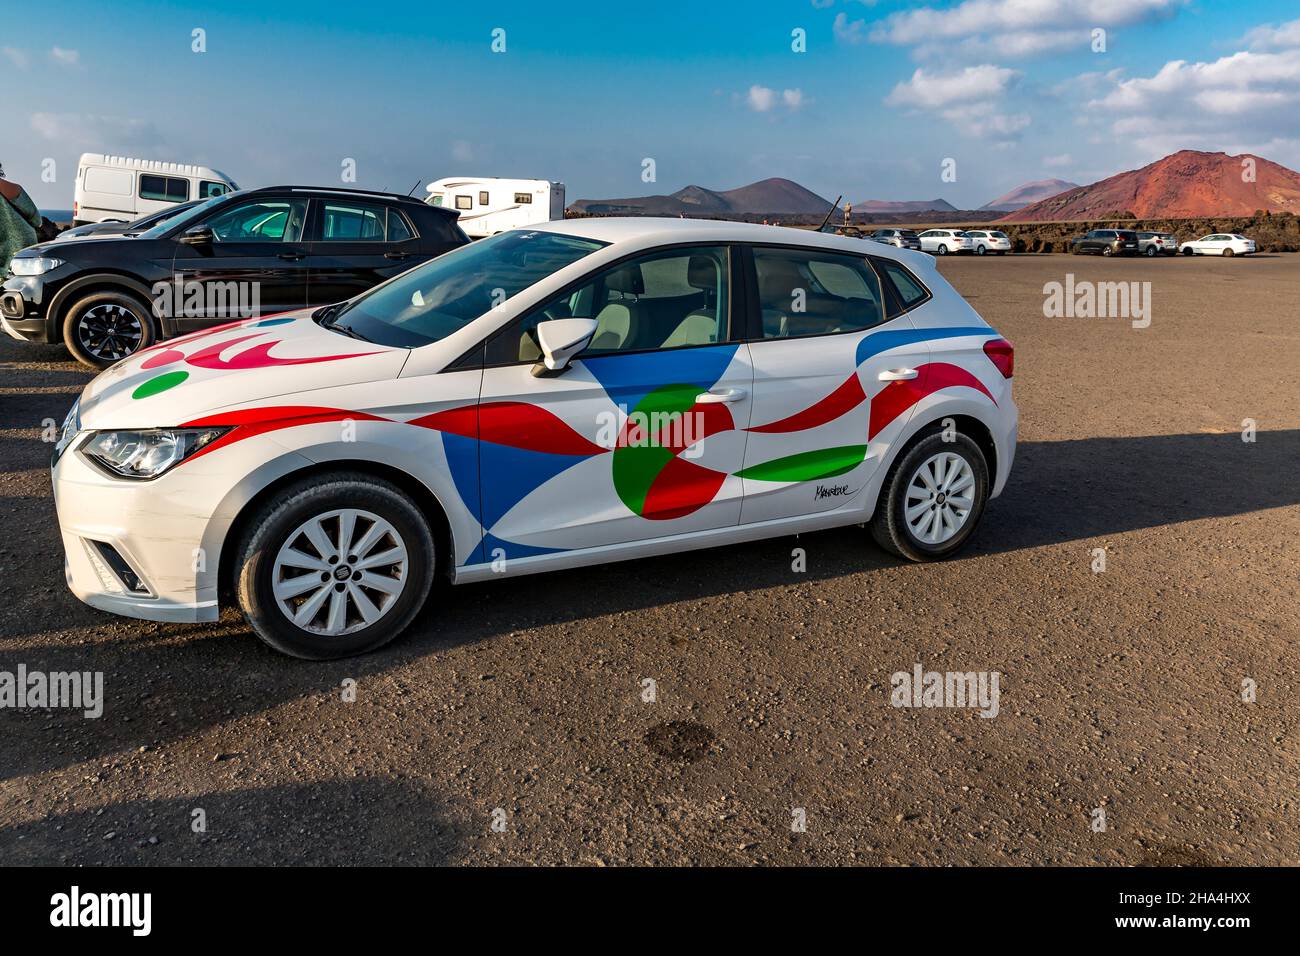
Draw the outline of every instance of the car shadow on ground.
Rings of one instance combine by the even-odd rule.
[[[161,625],[119,620],[82,607],[63,587],[51,553],[47,593],[11,595],[29,608],[10,608],[0,629],[0,669],[11,670],[21,661],[32,671],[105,671],[105,715],[88,721],[77,711],[0,711],[0,779],[49,770],[179,738],[310,695],[335,696],[344,677],[363,681],[450,649],[548,625],[622,614],[727,594],[789,587],[793,600],[818,581],[894,567],[920,576],[926,569],[907,566],[878,550],[861,528],[851,528],[453,588],[439,585],[407,636],[374,654],[340,662],[306,663],[275,654],[254,638],[237,616],[229,613],[217,625]],[[991,505],[975,541],[956,560],[984,560],[1015,550],[1097,539],[1147,528],[1300,505],[1300,430],[1263,431],[1249,444],[1237,433],[1108,438],[1022,443],[1008,489]],[[16,650],[21,637],[70,628],[113,633],[73,644],[62,637]],[[12,514],[20,500],[27,509],[50,502],[0,498],[0,506]],[[793,571],[792,550],[806,551],[807,570]]]
[[[39,820],[0,828],[0,856],[10,865],[246,865],[252,860],[274,860],[280,865],[442,865],[457,859],[467,839],[463,822],[454,820],[427,787],[413,780],[362,778],[315,783],[201,793],[175,799],[127,800],[91,810],[49,815]],[[197,833],[193,826],[200,819],[206,830]]]

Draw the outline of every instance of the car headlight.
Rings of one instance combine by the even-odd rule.
[[[62,265],[64,260],[50,257],[16,257],[11,260],[10,267],[13,274],[23,276],[35,276],[44,274]]]
[[[118,477],[142,480],[156,478],[208,445],[231,429],[223,427],[215,428],[127,430],[98,432],[79,449],[82,455],[103,469]]]

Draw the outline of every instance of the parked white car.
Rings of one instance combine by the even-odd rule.
[[[565,219],[565,187],[563,183],[540,180],[489,178],[452,177],[441,179],[428,185],[426,203],[456,210],[459,215],[458,223],[470,238],[482,238],[509,230]]]
[[[971,240],[974,253],[978,255],[993,254],[1002,255],[1012,250],[1012,242],[1004,232],[993,230],[967,230],[964,235]]]
[[[973,243],[964,231],[948,229],[932,229],[920,234],[919,238],[922,251],[939,255],[954,254],[972,251],[974,247]]]
[[[206,200],[239,189],[234,181],[219,170],[204,166],[86,153],[80,158],[75,187],[73,215],[74,226],[102,222],[130,222],[192,200]]]
[[[1236,255],[1248,255],[1256,252],[1255,241],[1239,234],[1211,234],[1196,240],[1191,240],[1183,243],[1178,247],[1182,255],[1216,255],[1230,257]]]
[[[361,653],[394,639],[418,612],[435,578],[472,582],[866,523],[884,548],[915,561],[948,557],[970,539],[988,500],[1004,490],[1014,455],[1019,415],[1012,396],[1013,350],[918,253],[803,230],[708,220],[594,218],[508,232],[447,253],[341,304],[239,322],[162,343],[117,363],[90,383],[69,412],[54,452],[53,482],[70,588],[99,610],[156,621],[213,621],[230,593],[259,637],[285,653],[314,660]]]

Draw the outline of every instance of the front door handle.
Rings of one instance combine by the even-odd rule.
[[[410,258],[411,253],[401,252],[389,252],[384,254],[385,259],[401,261]]]
[[[899,368],[897,369],[890,369],[880,372],[878,376],[878,380],[887,382],[911,380],[917,378],[919,374],[918,370],[910,368]]]
[[[278,256],[279,259],[287,261],[299,261],[305,258],[305,254],[295,253],[280,253]]]
[[[696,396],[696,404],[732,403],[741,401],[748,395],[747,390],[740,388],[720,388],[701,393]]]

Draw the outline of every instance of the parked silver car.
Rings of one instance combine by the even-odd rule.
[[[876,230],[868,237],[872,240],[892,245],[898,248],[904,248],[921,251],[921,243],[918,235],[914,230],[886,228]]]

